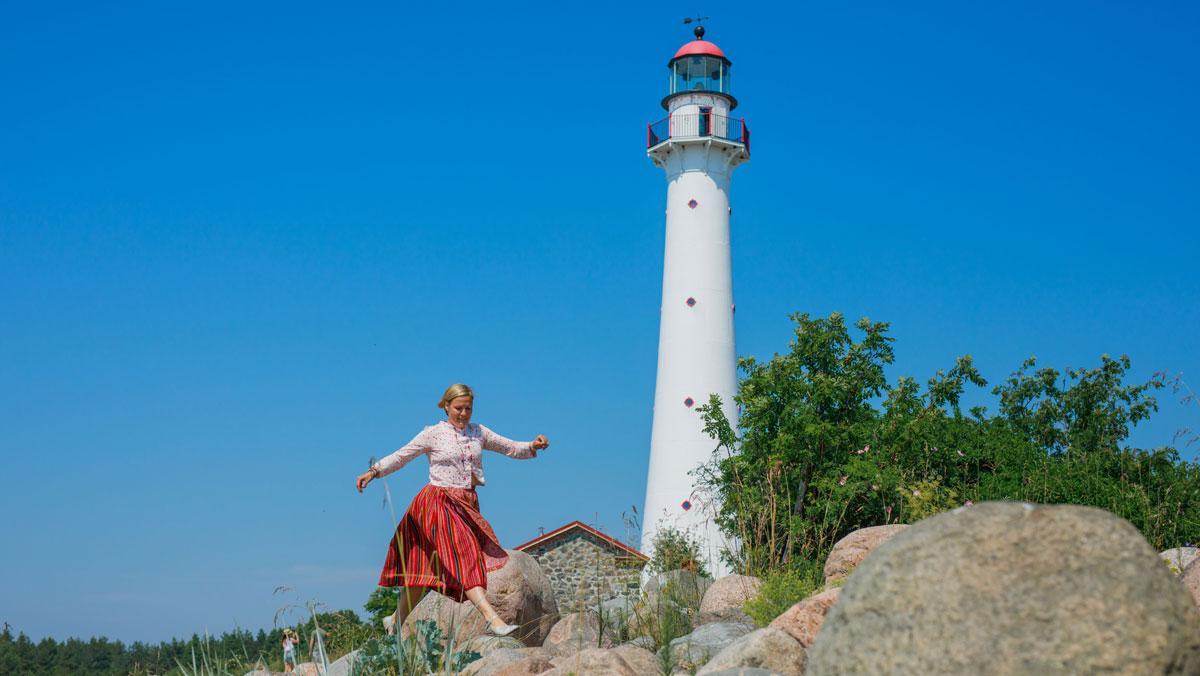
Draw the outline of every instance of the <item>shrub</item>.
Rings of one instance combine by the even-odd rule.
[[[685,531],[671,527],[665,527],[657,531],[653,539],[653,557],[647,565],[648,570],[653,573],[661,573],[680,569],[689,570],[707,578],[708,572],[702,557],[702,545],[696,537]]]
[[[763,584],[757,595],[745,603],[743,609],[759,627],[765,626],[795,604],[810,596],[822,587],[823,575],[822,567],[815,562],[805,561],[783,570],[768,572],[763,579]]]

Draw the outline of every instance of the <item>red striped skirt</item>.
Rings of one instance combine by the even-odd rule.
[[[427,485],[417,494],[398,526],[389,546],[387,558],[379,580],[379,586],[431,587],[458,601],[464,600],[466,590],[476,587],[486,588],[486,574],[504,566],[508,558],[490,525],[480,514],[478,497],[474,488],[464,489]]]

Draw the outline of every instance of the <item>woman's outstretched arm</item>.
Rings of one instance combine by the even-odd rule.
[[[484,426],[480,425],[482,440],[482,447],[487,450],[501,453],[516,459],[526,459],[536,457],[536,452],[550,446],[547,438],[543,435],[538,435],[532,442],[518,442],[507,438],[492,431]]]
[[[356,487],[360,493],[373,479],[393,473],[419,456],[430,451],[429,435],[430,429],[426,428],[408,443],[377,462],[366,472],[356,477]]]

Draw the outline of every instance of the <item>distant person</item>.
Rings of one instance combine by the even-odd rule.
[[[489,633],[504,637],[519,627],[505,623],[486,598],[487,573],[504,567],[508,557],[491,527],[481,514],[475,486],[485,485],[481,450],[490,450],[518,459],[532,458],[550,443],[542,434],[530,442],[514,442],[481,425],[470,423],[475,393],[465,384],[451,385],[437,406],[446,412],[447,419],[425,429],[403,447],[373,465],[369,470],[355,479],[359,493],[374,479],[396,471],[420,455],[429,456],[429,483],[415,497],[393,535],[378,585],[405,588],[394,614],[383,619],[385,629],[391,635],[431,587],[455,601],[469,599],[489,624]]]
[[[323,673],[323,666],[326,660],[325,656],[327,653],[327,633],[319,627],[314,626],[313,632],[310,632],[308,642],[311,659]]]
[[[295,657],[295,649],[299,642],[298,637],[291,629],[284,629],[282,643],[284,658],[284,669],[285,673],[294,671],[296,662]]]

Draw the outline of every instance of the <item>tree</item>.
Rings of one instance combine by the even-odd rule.
[[[394,614],[398,606],[398,595],[395,589],[384,587],[377,587],[370,595],[363,609],[368,613],[372,626],[382,629],[382,621],[384,617]]]
[[[907,376],[890,383],[884,373],[894,356],[888,324],[859,320],[856,340],[839,313],[823,319],[794,314],[795,330],[787,352],[762,363],[751,357],[742,359],[737,428],[724,416],[717,396],[701,407],[705,429],[718,445],[713,460],[697,470],[698,478],[720,499],[719,525],[743,544],[731,563],[752,574],[781,569],[803,561],[822,561],[834,542],[858,527],[910,521],[974,500],[1002,499],[1083,504],[1105,508],[1133,522],[1157,548],[1200,539],[1200,466],[1180,460],[1174,448],[1147,450],[1122,447],[1133,427],[1157,410],[1151,392],[1163,386],[1161,379],[1126,385],[1130,359],[1102,356],[1100,366],[1090,369],[1036,369],[1032,358],[992,392],[1000,401],[997,415],[979,405],[964,413],[961,405],[967,390],[988,385],[967,354],[928,380],[924,388]]]

